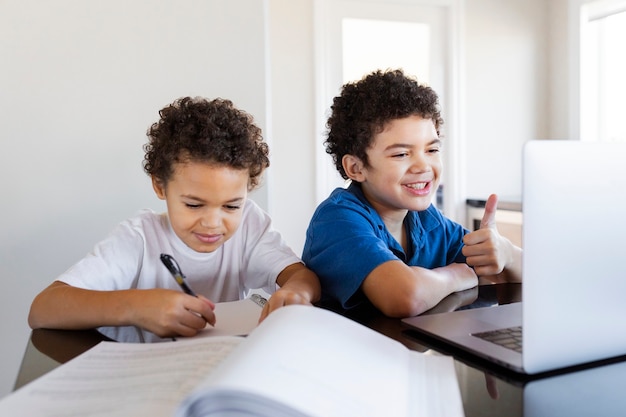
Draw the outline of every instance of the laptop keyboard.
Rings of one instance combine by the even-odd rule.
[[[474,333],[471,335],[499,345],[517,352],[522,352],[522,326],[513,327],[478,333]]]

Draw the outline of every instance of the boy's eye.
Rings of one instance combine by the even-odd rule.
[[[408,152],[403,152],[401,153],[394,154],[393,153],[392,158],[403,158],[408,156]]]
[[[185,203],[185,206],[189,208],[194,209],[201,207],[201,204],[189,203]]]
[[[241,206],[233,205],[226,205],[225,208],[230,211],[233,211],[238,210],[242,207]]]
[[[440,148],[433,148],[428,151],[430,153],[436,153],[440,152]]]

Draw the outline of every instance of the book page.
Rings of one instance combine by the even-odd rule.
[[[103,342],[38,379],[0,400],[0,416],[29,417],[38,416],[63,417],[105,416],[110,417],[144,416],[148,417],[171,416],[179,402],[225,358],[245,339],[238,337],[217,337],[150,344]]]
[[[410,393],[411,397],[409,415],[414,416],[464,416],[464,411],[453,358],[430,352],[422,353],[411,351],[411,382]]]
[[[462,409],[456,409],[454,413],[429,413],[440,408],[442,402],[461,403],[452,357],[419,356],[421,361],[415,359],[416,352],[411,351],[398,342],[335,313],[319,308],[303,306],[288,306],[274,312],[247,337],[247,341],[226,360],[215,371],[183,404],[176,415],[180,417],[194,417],[190,410],[215,409],[219,397],[215,392],[221,392],[230,396],[236,391],[254,399],[258,408],[271,409],[272,402],[284,405],[298,414],[323,417],[366,416],[407,416],[411,415],[446,416],[463,415]],[[246,401],[241,400],[236,405],[245,412]],[[262,407],[258,405],[259,398],[268,399]],[[419,404],[411,403],[419,396]],[[211,407],[203,407],[203,400]]]
[[[215,308],[216,322],[215,326],[208,325],[193,338],[213,336],[243,336],[248,334],[258,325],[258,321],[263,307],[262,301],[257,302],[258,298],[253,293],[254,298],[246,298],[242,300],[227,302],[216,303]]]

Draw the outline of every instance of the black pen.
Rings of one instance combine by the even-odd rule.
[[[173,257],[167,254],[161,254],[160,257],[162,262],[170,272],[176,281],[185,293],[193,296],[198,297],[191,288],[184,282],[185,277],[181,270],[179,266]]]

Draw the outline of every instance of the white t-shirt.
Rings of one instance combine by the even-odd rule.
[[[174,233],[166,213],[159,214],[149,210],[142,210],[138,215],[119,224],[107,238],[97,244],[92,252],[56,279],[70,285],[86,289],[105,290],[167,288],[181,290],[176,282],[159,258],[162,252],[174,257],[186,278],[187,284],[196,292],[215,302],[233,301],[244,298],[250,290],[259,288],[271,294],[276,290],[276,280],[279,273],[289,265],[301,262],[300,258],[289,248],[278,232],[272,228],[270,217],[251,200],[247,200],[243,209],[242,220],[238,229],[229,240],[212,253],[200,253],[191,249]]]

